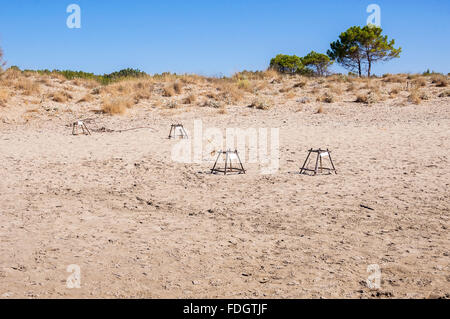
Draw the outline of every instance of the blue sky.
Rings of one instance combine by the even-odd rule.
[[[403,51],[401,58],[384,64],[378,64],[373,68],[376,74],[404,72],[423,72],[426,68],[446,73],[450,72],[450,0],[417,1],[413,0],[324,0],[320,1],[286,0],[271,1],[261,0],[169,0],[163,1],[137,0],[16,0],[2,2],[0,6],[0,46],[5,52],[5,59],[8,64],[30,69],[72,69],[102,74],[128,67],[138,68],[151,74],[164,72],[193,73],[216,76],[227,75],[243,70],[259,70],[267,68],[270,59],[278,53],[304,55],[313,50],[324,53],[341,32],[354,25],[364,25],[369,15],[366,11],[368,5],[374,3],[380,5],[382,27],[387,35],[394,38]],[[73,2],[81,7],[81,29],[69,29],[66,25],[66,7]],[[333,70],[337,72],[345,71],[336,65]]]

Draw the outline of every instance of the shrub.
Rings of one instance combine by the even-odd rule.
[[[170,101],[166,104],[166,108],[173,109],[177,108],[178,106],[176,102],[177,101],[170,100],[172,101]]]
[[[360,103],[364,103],[369,105],[378,102],[380,99],[379,94],[375,91],[371,90],[373,91],[370,91],[366,94],[358,94],[356,98],[355,102]]]
[[[320,106],[319,107],[316,113],[318,114],[322,114],[326,112],[325,111],[322,105]]]
[[[9,98],[9,93],[6,89],[0,88],[0,104],[1,106],[5,106]]]
[[[276,58],[271,59],[269,68],[273,70],[277,71],[281,73],[292,74],[301,73],[305,72],[305,67],[303,63],[302,62],[301,58],[295,55],[292,56],[280,54],[275,57]]]
[[[191,104],[195,102],[196,100],[196,95],[194,94],[190,94],[190,95],[186,97],[183,101],[184,104]]]
[[[59,91],[57,92],[52,93],[48,96],[54,101],[60,103],[64,103],[73,98],[72,97],[69,93],[68,93],[64,91]]]
[[[217,108],[221,108],[223,105],[222,103],[216,100],[212,99],[207,101],[202,105],[205,107]]]
[[[267,110],[271,109],[273,105],[272,104],[270,101],[264,99],[258,98],[256,98],[249,107],[254,108],[261,110]]]
[[[406,79],[400,75],[390,75],[390,74],[383,78],[383,82],[392,83],[404,83]]]
[[[293,87],[286,87],[286,86],[282,88],[278,91],[281,93],[286,93],[293,89]]]
[[[414,104],[420,104],[422,100],[421,98],[418,90],[413,90],[409,96],[408,97],[408,101]]]
[[[99,77],[101,82],[105,84],[106,84],[126,78],[140,78],[146,76],[147,74],[137,69],[127,68],[128,69],[123,69],[117,72],[115,72],[108,74],[103,74],[105,75]]]
[[[305,67],[307,67],[311,69],[311,70],[315,75],[322,76],[326,75],[328,73],[328,69],[333,63],[329,56],[313,51],[310,52],[310,53],[301,59],[301,61]]]
[[[350,83],[347,87],[346,91],[348,92],[352,92],[356,89],[356,85],[354,83]]]
[[[317,100],[318,102],[333,103],[335,100],[334,96],[328,92],[325,93],[325,94],[317,98]]]
[[[439,95],[440,98],[449,97],[450,97],[450,90],[447,90],[445,91],[440,94]]]
[[[253,93],[253,86],[251,82],[249,80],[245,79],[241,79],[237,81],[237,87],[240,89],[251,93],[252,91]]]
[[[93,100],[93,96],[92,95],[88,93],[89,94],[84,95],[77,103],[87,102],[91,102]]]
[[[42,75],[46,75],[63,80],[83,79],[92,80],[106,85],[107,84],[128,78],[139,78],[147,76],[146,73],[136,69],[127,68],[119,71],[108,74],[100,75],[95,75],[94,73],[90,73],[81,71],[63,70],[58,70],[56,69],[51,71],[46,69],[42,70],[24,70],[24,72],[28,72],[35,73]]]
[[[218,113],[221,114],[227,114],[227,110],[225,106],[224,105],[219,109]]]
[[[436,74],[431,77],[431,79],[433,84],[436,84],[437,87],[447,87],[448,83],[447,77],[443,75],[439,74]]]
[[[133,103],[131,99],[126,97],[117,97],[115,98],[107,98],[103,100],[102,107],[102,111],[105,113],[113,115],[114,114],[123,114],[125,113],[127,109],[132,107]]]
[[[24,95],[28,95],[39,94],[40,92],[40,87],[39,83],[32,81],[28,79],[25,79],[18,81],[15,86],[16,89],[18,89],[22,90]]]
[[[393,97],[394,97],[400,93],[401,89],[399,87],[395,87],[391,89],[389,93],[390,96]]]
[[[175,83],[174,81],[173,87],[174,91],[178,94],[182,93],[182,84],[180,82],[176,81]]]
[[[174,86],[166,86],[163,90],[163,96],[166,97],[171,97],[175,95],[175,91],[173,87]]]
[[[416,87],[425,87],[427,83],[425,79],[423,78],[418,78],[414,80],[413,83]]]
[[[306,86],[307,82],[306,80],[301,80],[303,81],[298,82],[295,84],[294,84],[293,88],[304,88]]]
[[[232,102],[236,102],[239,101],[243,98],[244,94],[237,86],[236,84],[232,83],[223,83],[217,88],[225,94],[225,98],[229,99],[231,103]]]
[[[368,104],[368,98],[367,94],[358,94],[356,97],[356,98],[355,102],[358,103],[364,103]]]

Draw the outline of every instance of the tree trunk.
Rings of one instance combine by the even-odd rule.
[[[359,77],[363,76],[362,75],[361,65],[361,61],[358,61],[358,67]]]
[[[368,76],[370,79],[371,75],[371,61],[372,60],[368,59]]]

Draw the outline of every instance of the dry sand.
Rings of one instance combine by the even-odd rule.
[[[316,114],[318,102],[304,103],[299,113],[298,95],[289,101],[266,111],[248,108],[241,105],[229,106],[225,115],[212,108],[193,108],[170,110],[150,109],[144,105],[135,107],[122,117],[90,113],[88,104],[58,105],[59,109],[72,108],[71,112],[54,111],[55,103],[45,102],[46,112],[33,114],[25,124],[23,109],[30,106],[3,108],[0,131],[0,298],[116,298],[363,298],[380,297],[407,298],[450,297],[449,221],[450,147],[450,98],[436,99],[417,105],[393,106],[387,102],[370,106],[343,101],[325,105],[324,114]],[[280,128],[280,168],[276,174],[261,175],[258,164],[244,163],[248,174],[236,176],[209,175],[212,163],[188,164],[175,163],[171,158],[171,148],[178,142],[167,140],[170,124],[181,121],[191,133],[195,119],[202,119],[204,128],[215,127],[224,130],[231,127]],[[331,148],[338,174],[312,177],[297,175],[310,147]],[[145,126],[155,128],[121,132],[95,132],[90,136],[72,136],[70,125],[74,120],[85,117],[95,118],[89,128],[124,129]],[[67,268],[71,263],[81,267],[81,289],[66,288]],[[367,288],[367,266],[377,263],[381,270],[381,289]]]

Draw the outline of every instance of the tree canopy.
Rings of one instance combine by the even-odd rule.
[[[353,72],[358,72],[360,77],[364,69],[367,73],[370,78],[373,63],[390,60],[399,57],[402,50],[401,48],[395,49],[395,40],[388,40],[387,36],[382,34],[383,30],[379,27],[371,25],[362,27],[356,26],[351,27],[345,32],[341,33],[338,40],[330,44],[331,49],[327,53],[330,58],[336,61],[344,67]]]
[[[302,72],[305,68],[305,67],[302,62],[301,58],[295,55],[292,56],[288,55],[278,54],[275,58],[271,59],[270,64],[270,68],[275,70],[281,73],[293,74],[298,73],[302,73]]]
[[[328,73],[328,69],[333,63],[329,56],[313,51],[310,52],[310,53],[301,59],[304,66],[310,68],[319,76],[323,76],[327,74]]]

